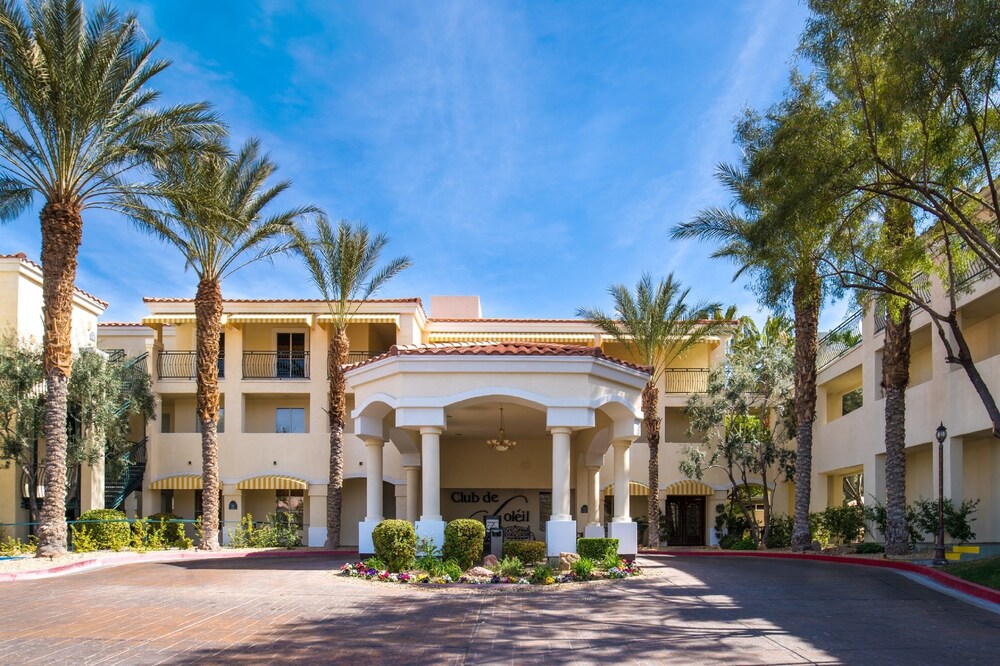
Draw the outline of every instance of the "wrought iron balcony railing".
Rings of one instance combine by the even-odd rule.
[[[819,341],[816,363],[817,370],[822,369],[841,357],[849,351],[861,344],[862,340],[861,324],[863,315],[862,311],[858,310],[854,312],[843,322],[834,329],[822,337]]]
[[[196,351],[161,351],[157,357],[157,371],[159,379],[195,379],[197,374]],[[218,378],[224,378],[224,355],[220,354],[218,361]]]
[[[702,368],[682,369],[669,368],[665,370],[665,393],[703,393],[707,391],[710,370]]]
[[[306,351],[243,351],[243,379],[310,379],[309,360],[310,354]]]

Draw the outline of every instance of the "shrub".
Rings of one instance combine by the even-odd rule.
[[[736,542],[742,541],[742,536],[735,534],[726,534],[719,539],[719,545],[721,549],[727,550],[731,550]]]
[[[482,555],[485,536],[485,527],[481,522],[470,519],[458,519],[448,523],[445,529],[443,556],[446,560],[452,560],[463,570],[468,569],[478,562]]]
[[[372,537],[377,557],[386,563],[388,570],[392,572],[398,572],[411,566],[416,556],[416,534],[412,524],[404,520],[391,519],[380,522],[373,531]]]
[[[943,502],[943,508],[945,531],[954,540],[964,543],[976,539],[976,534],[971,527],[971,523],[976,519],[969,516],[978,510],[979,499],[971,500],[964,500],[957,510],[950,498],[945,498]],[[938,528],[937,507],[937,501],[921,498],[913,503],[915,527],[925,534],[935,536]]]
[[[131,531],[124,512],[110,509],[96,509],[86,512],[80,516],[74,535],[83,534],[85,540],[89,538],[94,549],[118,551],[128,546],[130,542]]]
[[[364,562],[365,566],[370,569],[374,569],[378,571],[382,571],[387,570],[387,566],[385,562],[377,557],[368,557]]]
[[[538,541],[512,540],[514,541],[504,541],[502,554],[504,558],[511,557],[515,557],[523,563],[528,563],[541,562],[545,560],[547,550],[545,542]]]
[[[185,533],[184,524],[179,522],[168,522],[178,520],[179,517],[171,513],[157,513],[149,516],[148,519],[152,524],[163,523],[164,527],[163,537],[167,545],[176,545],[185,538]]]
[[[819,520],[821,525],[829,535],[829,539],[844,543],[853,543],[861,539],[863,535],[865,515],[863,506],[840,506],[838,507],[829,507],[819,514]]]
[[[534,584],[545,584],[548,578],[554,578],[555,573],[553,567],[547,564],[543,564],[538,566],[534,569],[530,578],[530,582]]]
[[[619,544],[618,539],[612,538],[581,538],[577,540],[577,552],[581,558],[588,558],[592,560],[602,560],[607,556],[611,554],[617,555]]]
[[[449,576],[452,581],[458,581],[463,573],[463,569],[456,561],[448,559],[450,560],[445,561],[442,566],[443,574]]]
[[[884,537],[887,527],[887,512],[885,506],[877,503],[873,506],[867,506],[865,509],[865,516],[867,520],[873,523],[877,531]],[[916,517],[913,505],[906,506],[906,523],[908,535],[908,539],[911,549],[920,539],[921,535],[919,530],[916,526]]]
[[[620,568],[623,562],[617,554],[607,553],[601,561],[600,566],[606,570],[614,568]]]
[[[593,560],[588,557],[582,557],[572,564],[572,571],[576,579],[585,581],[591,578],[595,565]]]
[[[791,545],[791,539],[793,527],[793,520],[792,516],[771,514],[770,518],[769,529],[767,539],[765,544],[767,548],[789,548]]]
[[[95,540],[88,531],[80,529],[75,525],[70,525],[70,529],[72,534],[72,544],[73,550],[77,553],[87,553],[97,550]]]
[[[824,549],[829,543],[831,535],[825,526],[823,521],[823,517],[822,513],[810,513],[808,519],[810,531],[812,539],[819,542]]]
[[[757,550],[757,545],[752,538],[748,537],[736,540],[729,547],[730,550],[743,551],[750,551]]]
[[[30,536],[27,542],[23,542],[13,537],[6,536],[0,544],[0,556],[11,557],[23,555],[34,554],[36,549],[36,537]]]
[[[298,526],[292,513],[282,512],[275,515],[269,514],[263,525],[258,526],[254,524],[252,514],[247,514],[243,516],[237,528],[229,531],[232,548],[275,548],[279,547],[290,548],[301,545],[301,538],[298,531]]]
[[[494,572],[500,576],[519,577],[523,575],[524,571],[524,566],[520,559],[516,556],[510,557],[505,556],[503,559],[499,560],[497,564],[494,568]]]
[[[885,548],[883,544],[871,542],[867,542],[863,543],[860,543],[855,546],[854,552],[858,554],[870,554],[885,553]]]

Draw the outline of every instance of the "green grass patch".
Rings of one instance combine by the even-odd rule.
[[[942,569],[946,572],[971,582],[995,589],[1000,590],[1000,556],[996,556],[979,560],[950,564]]]

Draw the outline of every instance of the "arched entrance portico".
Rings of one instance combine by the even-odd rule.
[[[640,394],[648,379],[647,369],[607,357],[597,348],[535,343],[480,343],[393,347],[388,353],[350,368],[346,377],[355,395],[355,433],[366,442],[368,478],[373,480],[365,519],[359,527],[360,551],[372,552],[371,531],[383,517],[380,496],[374,489],[376,478],[380,483],[384,442],[398,450],[407,479],[406,513],[420,535],[442,545],[447,512],[442,510],[442,489],[482,484],[476,482],[507,476],[504,485],[519,482],[549,494],[552,514],[543,522],[548,555],[574,551],[581,518],[571,502],[574,461],[587,467],[586,488],[577,488],[578,497],[584,493],[596,509],[598,488],[596,474],[610,445],[615,449],[615,481],[628,493],[628,447],[639,436]],[[636,554],[635,525],[628,515],[626,494],[622,496],[608,531],[620,540],[622,555]],[[520,444],[504,454],[486,448],[485,439],[496,432],[499,404],[509,406],[508,434]],[[586,532],[593,535],[600,527],[598,510],[587,514]],[[540,468],[545,470],[547,481],[540,481]]]

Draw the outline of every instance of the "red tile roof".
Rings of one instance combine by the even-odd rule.
[[[495,342],[444,343],[413,345],[394,345],[385,353],[355,364],[351,368],[359,367],[385,358],[403,356],[459,355],[472,356],[586,356],[607,360],[627,368],[650,374],[651,368],[641,365],[631,363],[605,355],[599,347],[561,344],[512,341],[497,341]]]
[[[18,259],[23,263],[32,266],[42,272],[42,266],[29,259],[25,253],[20,252],[13,254],[0,254],[0,259]],[[109,308],[109,303],[77,287],[74,287],[77,293],[90,299],[101,305],[105,309]]]
[[[98,322],[98,327],[136,327],[149,328],[140,322],[115,322]]]
[[[291,298],[279,299],[254,299],[224,298],[222,302],[233,303],[326,303],[321,299],[295,299]],[[147,303],[193,303],[195,298],[167,297],[144,297],[143,301]],[[368,299],[364,302],[373,303],[412,303],[421,304],[421,298],[399,298],[397,299]]]

